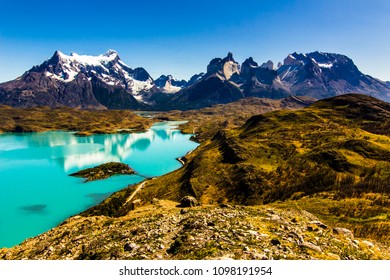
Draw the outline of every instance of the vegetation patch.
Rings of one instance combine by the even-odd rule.
[[[75,131],[80,136],[87,136],[92,134],[115,133],[131,130],[135,132],[139,132],[147,130],[152,125],[152,120],[135,115],[133,112],[126,110],[83,110],[65,107],[61,107],[53,109],[46,107],[40,107],[24,109],[16,108],[0,105],[0,118],[3,120],[0,124],[0,132],[15,132],[19,133],[26,132],[40,132],[54,130]]]
[[[118,162],[107,162],[109,163],[101,164],[101,165],[86,169],[70,174],[70,176],[86,178],[86,182],[97,180],[105,179],[112,176],[117,175],[128,175],[136,173],[126,164]]]

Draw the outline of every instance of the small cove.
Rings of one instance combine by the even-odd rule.
[[[65,219],[101,202],[112,193],[132,184],[139,183],[147,177],[161,176],[182,166],[177,158],[196,148],[198,144],[190,140],[191,135],[181,133],[177,128],[178,122],[155,123],[147,132],[142,133],[93,135],[86,137],[79,137],[70,132],[57,131],[19,134],[11,133],[0,134],[0,247],[10,247],[18,244],[28,237],[35,236],[56,226]],[[71,173],[111,161],[127,163],[135,170],[136,174],[115,176],[102,180],[84,183],[84,179],[67,176]]]

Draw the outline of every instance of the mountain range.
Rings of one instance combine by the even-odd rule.
[[[196,74],[187,81],[177,80],[171,75],[162,75],[155,81],[143,67],[131,68],[122,61],[116,51],[110,50],[104,54],[97,56],[79,55],[75,53],[66,55],[58,51],[49,59],[25,72],[22,76],[14,80],[0,84],[0,104],[23,108],[41,106],[57,107],[64,106],[79,108],[163,110],[174,109],[196,109],[218,104],[224,104],[248,97],[279,99],[291,96],[304,96],[321,99],[352,92],[370,95],[390,102],[390,82],[385,82],[362,73],[350,58],[339,54],[315,52],[304,54],[293,53],[288,55],[283,63],[279,63],[276,67],[271,60],[260,65],[251,57],[240,64],[233,58],[233,54],[229,52],[225,58],[214,58],[210,62],[205,73]]]

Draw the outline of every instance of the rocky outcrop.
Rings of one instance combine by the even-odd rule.
[[[29,239],[17,247],[0,250],[0,259],[149,259],[226,259],[259,260],[297,259],[305,260],[314,259],[389,259],[390,253],[388,248],[367,240],[353,239],[334,233],[330,226],[324,226],[316,217],[305,211],[285,210],[269,207],[218,206],[188,208],[184,211],[177,208],[175,202],[159,200],[150,205],[146,205],[129,212],[128,215],[118,218],[112,218],[103,216],[87,217],[76,216],[67,220],[57,227],[37,237]]]
[[[264,68],[270,70],[274,70],[274,63],[270,60],[268,60],[268,61],[264,63],[259,67]]]
[[[183,88],[187,86],[187,82],[184,80],[177,80],[171,75],[162,75],[157,79],[156,78],[155,83],[157,87],[159,87],[160,90],[165,93],[175,93],[179,91]]]
[[[243,92],[246,97],[258,97],[275,99],[284,98],[291,95],[291,93],[288,88],[283,85],[277,73],[274,69],[273,61],[268,61],[267,63],[263,63],[260,67],[251,57],[244,61],[241,67],[241,71],[239,75],[234,77],[234,82],[238,84],[240,88]]]
[[[226,104],[241,99],[245,97],[241,90],[231,83],[217,76],[210,76],[206,78],[203,78],[195,84],[180,91],[164,103],[160,105],[164,108],[175,109],[196,109],[211,106],[217,104]]]
[[[210,61],[209,65],[207,67],[207,75],[218,75],[220,78],[228,80],[235,74],[239,74],[239,64],[234,60],[233,55],[230,51],[224,59],[218,58],[216,58]]]
[[[196,199],[195,197],[191,196],[187,196],[183,197],[180,201],[180,207],[186,208],[189,207],[194,207],[199,205],[199,203]]]

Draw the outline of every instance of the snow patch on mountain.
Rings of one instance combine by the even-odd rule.
[[[179,92],[182,89],[188,85],[188,82],[184,80],[179,80],[175,79],[172,75],[162,75],[157,79],[155,80],[155,84],[159,87],[162,92],[171,94]]]
[[[137,100],[146,102],[144,99],[155,86],[153,80],[143,68],[132,69],[120,59],[118,53],[113,50],[109,50],[105,53],[97,56],[81,55],[74,53],[67,55],[57,50],[53,57],[45,62],[41,65],[33,68],[31,71],[44,71],[46,76],[65,83],[69,83],[75,80],[80,73],[83,73],[90,81],[95,78],[108,85],[122,88],[134,96]]]
[[[333,63],[317,63],[319,67],[324,68],[332,68],[333,67]]]
[[[70,63],[74,63],[79,64],[85,66],[89,65],[90,66],[100,66],[105,65],[109,62],[115,60],[118,56],[117,52],[113,50],[108,50],[105,54],[97,55],[99,56],[80,55],[76,53],[71,53],[71,55],[66,55],[59,51],[58,52],[59,55],[63,61],[66,61]]]

